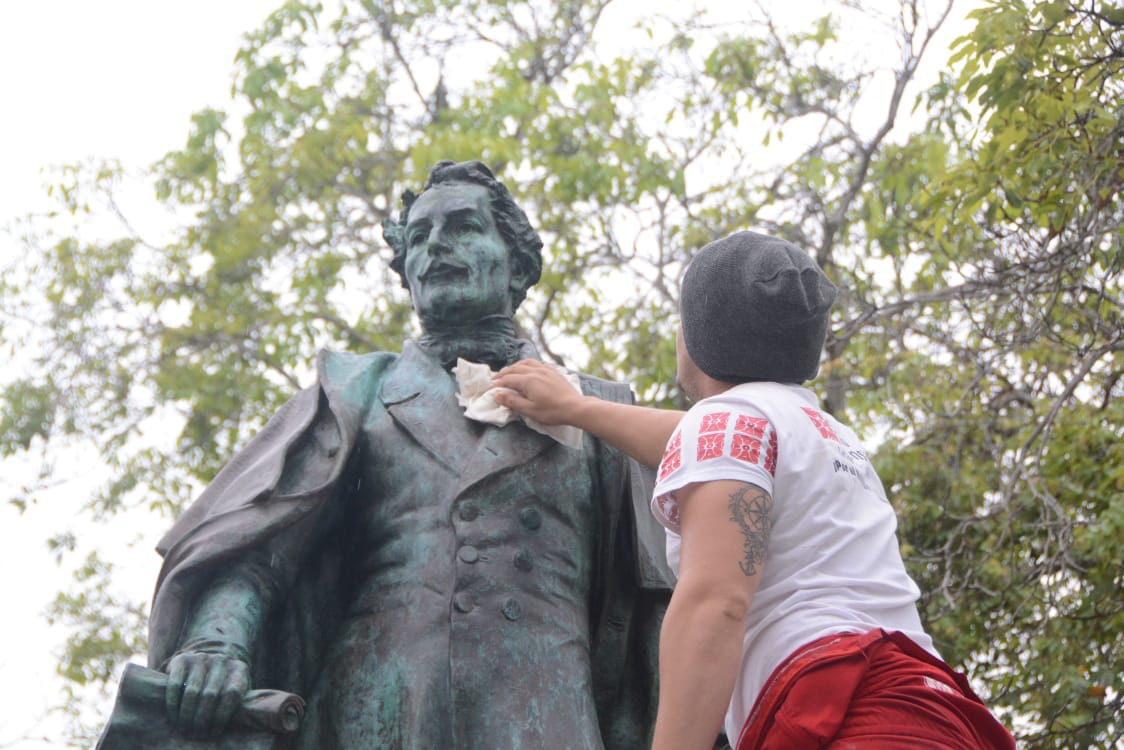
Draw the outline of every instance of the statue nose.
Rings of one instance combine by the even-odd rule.
[[[428,253],[431,257],[436,258],[447,256],[452,254],[452,248],[446,243],[438,241],[429,244]]]
[[[446,234],[439,228],[434,228],[430,234],[427,245],[427,249],[430,254],[436,256],[448,254],[452,252],[451,244],[448,240]]]

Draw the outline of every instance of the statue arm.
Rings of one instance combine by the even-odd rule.
[[[165,666],[169,677],[165,698],[168,719],[188,735],[206,736],[222,730],[236,711],[243,696],[250,687],[251,656],[276,588],[273,573],[258,560],[247,560],[216,577],[211,584],[202,588],[191,609],[179,648]]]
[[[338,503],[331,502],[353,442],[354,426],[359,419],[352,409],[343,409],[345,421],[332,409],[322,383],[299,392],[222,471],[159,544],[158,549],[165,558],[150,615],[149,666],[169,674],[165,700],[168,720],[193,736],[222,730],[250,685],[252,659],[274,634],[263,630],[281,607],[287,607],[304,555],[338,524]],[[359,377],[381,368],[355,367]],[[351,382],[342,376],[330,381],[341,391],[338,381]]]

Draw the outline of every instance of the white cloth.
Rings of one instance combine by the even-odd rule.
[[[651,509],[666,530],[668,561],[678,575],[681,538],[675,492],[694,482],[730,479],[753,483],[773,496],[773,527],[758,589],[749,609],[739,672],[724,723],[729,737],[734,741],[770,673],[788,655],[802,645],[833,632],[864,632],[878,627],[902,632],[936,656],[931,639],[924,631],[915,605],[920,591],[904,569],[896,534],[897,520],[878,477],[854,432],[819,409],[813,392],[798,386],[760,382],[741,384],[724,393],[698,402],[686,415],[669,442],[659,468]]]
[[[529,428],[546,435],[571,448],[582,449],[583,430],[569,425],[544,425],[534,420],[523,417],[510,409],[495,403],[494,394],[500,391],[514,392],[510,389],[492,386],[493,371],[486,365],[458,358],[457,363],[453,370],[458,384],[458,403],[465,408],[465,417],[497,426],[503,426],[521,417]],[[580,382],[576,374],[557,368],[565,377],[570,386],[580,393]]]

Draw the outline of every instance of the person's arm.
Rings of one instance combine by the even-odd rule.
[[[512,390],[495,394],[495,402],[546,425],[568,424],[587,431],[649,467],[657,468],[667,443],[684,413],[606,401],[579,393],[573,389],[562,374],[550,365],[534,360],[523,360],[500,370],[493,380],[494,385]]]
[[[681,549],[680,574],[662,626],[659,659],[660,687],[659,704],[652,750],[711,750],[722,726],[740,665],[748,609],[759,583],[772,526],[772,499],[769,493],[753,484],[729,480],[691,484],[675,493],[680,513]]]

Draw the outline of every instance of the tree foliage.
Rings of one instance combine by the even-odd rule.
[[[901,518],[904,556],[923,590],[923,616],[944,655],[963,671],[1030,747],[1105,747],[1120,739],[1122,573],[1118,550],[1124,531],[1120,191],[1124,180],[1123,15],[1100,2],[985,0],[977,5],[940,78],[923,89],[914,80],[952,3],[838,3],[813,20],[745,10],[723,20],[670,3],[662,13],[620,0],[343,0],[334,6],[287,0],[246,41],[236,60],[233,107],[196,113],[187,142],[154,165],[151,177],[158,199],[184,220],[171,237],[155,241],[134,231],[113,200],[122,175],[112,163],[66,168],[54,189],[60,210],[25,232],[26,256],[4,271],[1,322],[9,343],[34,361],[3,385],[0,456],[43,456],[48,483],[52,456],[83,439],[95,444],[113,476],[88,497],[87,513],[102,518],[156,511],[165,523],[296,388],[309,382],[316,349],[396,349],[414,330],[407,297],[391,273],[378,227],[436,160],[482,158],[509,184],[547,240],[544,276],[520,311],[520,325],[549,358],[632,383],[650,403],[682,404],[674,383],[673,323],[679,275],[692,252],[710,239],[747,226],[778,234],[807,247],[843,289],[818,387],[826,405],[880,444],[876,459]],[[108,666],[137,651],[141,608],[107,586],[113,569],[94,554],[51,612],[73,630],[60,670],[76,686],[112,683]],[[91,216],[118,217],[116,233],[92,236]],[[10,500],[25,505],[38,489],[30,486]],[[61,551],[82,546],[62,535]]]

